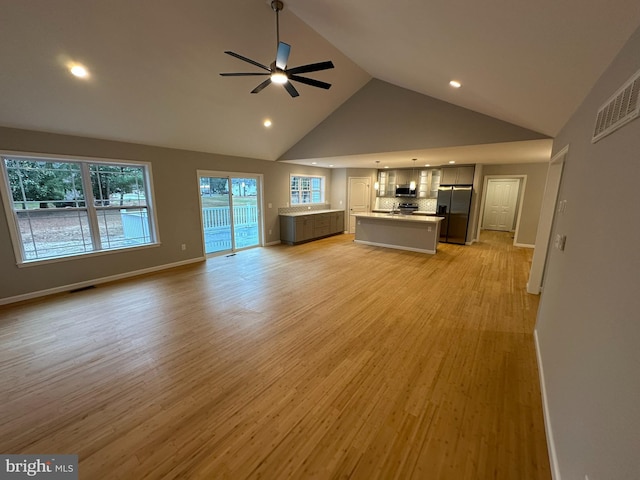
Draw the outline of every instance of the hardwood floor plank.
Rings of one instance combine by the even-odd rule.
[[[539,297],[525,294],[532,251],[512,246],[510,235],[484,231],[481,242],[470,246],[441,244],[436,256],[354,244],[352,235],[343,235],[293,247],[281,246],[249,250],[166,271],[98,286],[93,289],[0,307],[0,404],[0,451],[8,453],[78,453],[80,479],[121,478],[242,478],[467,479],[550,479],[533,334]]]

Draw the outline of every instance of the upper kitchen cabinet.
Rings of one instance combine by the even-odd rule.
[[[387,179],[386,183],[386,187],[384,195],[388,197],[395,196],[396,182],[397,178],[395,170],[387,170],[386,173]]]
[[[412,174],[412,172],[407,170],[401,169],[395,171],[396,175],[395,185],[408,185],[412,180],[416,180],[413,178],[411,178]]]
[[[375,194],[379,197],[396,197],[396,186],[408,185],[412,182],[416,182],[416,194],[417,198],[436,199],[441,176],[441,171],[438,169],[425,169],[421,170],[407,169],[400,169],[396,170],[378,170],[378,188]]]
[[[388,179],[388,175],[386,171],[378,171],[377,181],[376,196],[381,197],[386,196],[387,191]]]
[[[437,198],[438,189],[440,182],[440,170],[436,169],[430,169],[428,170],[420,170],[419,175],[418,190],[417,194],[418,198],[423,198],[432,199]]]
[[[396,185],[404,184],[406,177],[402,170],[380,170],[378,173],[378,189],[376,193],[377,197],[394,197],[396,192]]]
[[[439,184],[444,185],[469,185],[473,184],[475,166],[470,166],[448,167],[443,167]]]

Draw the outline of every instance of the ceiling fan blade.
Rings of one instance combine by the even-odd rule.
[[[288,82],[284,84],[284,86],[285,88],[290,95],[290,96],[295,98],[296,97],[300,95],[293,85],[289,82]]]
[[[270,75],[270,73],[250,73],[246,72],[248,73],[220,73],[221,76],[263,76]]]
[[[270,68],[266,67],[266,66],[248,58],[231,51],[225,51],[224,53],[244,61],[248,63],[252,64],[270,72]]]
[[[286,70],[287,74],[292,74],[307,73],[329,69],[334,68],[334,64],[330,61],[322,62],[300,66],[296,67]]]
[[[271,78],[269,78],[263,82],[251,91],[252,94],[258,93],[261,91],[271,83]]]
[[[282,70],[285,70],[290,53],[291,47],[289,44],[283,42],[279,42],[276,57],[276,67]]]
[[[288,76],[289,80],[295,81],[316,87],[325,89],[329,89],[331,86],[331,84],[317,80],[290,74]]]

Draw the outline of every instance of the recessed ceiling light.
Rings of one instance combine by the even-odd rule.
[[[310,164],[314,165],[317,165],[317,162],[313,162]]]
[[[388,169],[390,167],[388,166],[384,166],[385,169]]]
[[[272,125],[272,121],[270,119],[266,119],[265,121],[264,119],[263,125],[266,127],[270,127]]]
[[[77,64],[75,64],[69,68],[70,73],[79,78],[86,78],[88,75],[88,71],[84,66]]]
[[[452,160],[452,161],[447,162],[450,164],[455,164],[456,162]]]
[[[450,86],[457,89],[461,87],[461,83],[455,80],[451,80],[449,83]]]
[[[428,167],[430,166],[430,164],[426,164],[423,166]]]
[[[329,167],[334,167],[334,165],[332,164],[330,164]]]

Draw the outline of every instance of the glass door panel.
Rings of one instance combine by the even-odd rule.
[[[231,180],[233,199],[232,197],[233,213],[233,227],[235,248],[240,249],[256,246],[260,245],[259,230],[258,189],[258,179],[255,177],[250,177],[244,178],[232,177]]]
[[[202,210],[203,228],[204,233],[205,253],[208,254],[234,249],[232,231],[231,202],[228,177],[207,177],[201,176],[199,180]]]

